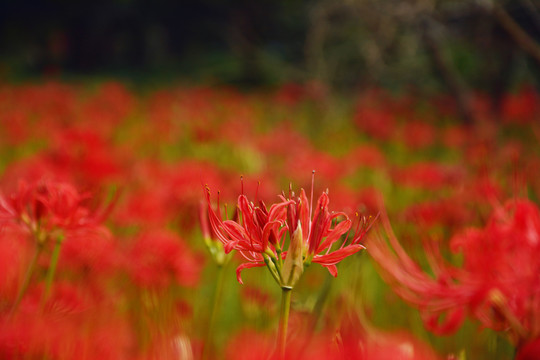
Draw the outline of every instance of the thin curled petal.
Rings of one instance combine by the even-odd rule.
[[[328,248],[332,246],[343,234],[348,232],[352,224],[351,219],[347,219],[337,224],[334,228],[329,231],[328,235],[324,241],[320,245],[316,251],[317,254]],[[335,218],[336,218],[345,214],[339,213],[340,214],[335,214],[331,217],[330,222]]]
[[[294,201],[284,201],[279,203],[271,205],[268,215],[268,221],[285,220],[286,218],[287,210],[287,206],[294,203]]]
[[[453,333],[460,327],[464,320],[465,316],[465,312],[462,307],[458,307],[447,311],[443,320],[441,317],[442,313],[437,313],[427,316],[423,313],[421,313],[426,328],[435,334],[440,335],[445,335]]]
[[[338,263],[347,257],[365,248],[364,246],[360,245],[351,245],[325,255],[318,255],[313,258],[312,262],[320,264],[324,266],[334,265]]]
[[[260,225],[262,224],[257,224],[254,209],[245,195],[240,195],[238,199],[238,207],[242,215],[242,218],[246,231],[253,237],[259,240],[262,235]]]
[[[333,277],[337,277],[338,272],[337,269],[336,265],[329,265],[325,266],[329,272]]]

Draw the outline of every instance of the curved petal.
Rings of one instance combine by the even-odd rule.
[[[300,221],[302,228],[303,237],[305,242],[307,241],[309,234],[311,225],[310,212],[310,205],[304,189],[301,189],[298,206],[297,212],[297,216]]]
[[[236,243],[237,245],[234,249],[240,250],[244,250],[260,252],[264,250],[261,238],[256,238],[251,234],[246,231],[242,226],[232,220],[228,220],[223,223],[223,228]]]
[[[226,254],[229,254],[233,249],[237,249],[237,246],[238,242],[233,240],[231,240],[223,245],[223,248]]]
[[[286,207],[291,204],[294,204],[294,201],[290,200],[289,201],[285,201],[275,204],[273,204],[270,208],[268,217],[268,221],[285,220],[286,218],[287,213],[287,209]]]
[[[326,238],[316,250],[316,253],[319,253],[325,249],[332,246],[332,244],[336,241],[351,228],[352,223],[350,219],[346,219],[346,220],[339,223],[333,228],[335,229],[330,230],[328,235]],[[341,215],[335,214],[330,218],[335,218]],[[334,215],[339,215],[335,217]]]
[[[224,245],[231,241],[223,232],[223,224],[218,204],[217,213],[213,209],[211,204],[210,197],[210,192],[208,188],[206,188],[205,195],[207,203],[208,211],[208,215],[211,228],[214,234],[216,235],[217,239],[221,241]]]
[[[249,238],[249,236],[244,228],[240,225],[234,221],[230,220],[225,220],[227,221],[222,222],[222,227],[227,234],[232,238],[239,241],[243,241]]]
[[[333,277],[337,277],[337,267],[334,265],[327,265],[329,266],[325,266],[330,273]]]
[[[287,231],[289,231],[288,227],[286,226],[285,226],[280,229],[278,234],[277,237],[277,244],[278,242],[280,246],[282,249],[284,245],[285,237],[284,236]]]
[[[262,251],[263,251],[267,248],[269,240],[271,235],[275,236],[277,231],[282,224],[280,221],[271,221],[273,222],[269,222],[265,225],[263,229],[262,244]],[[275,238],[274,241],[277,241],[277,238]],[[274,244],[271,245],[275,245],[275,242]]]
[[[314,213],[310,231],[308,238],[309,248],[308,250],[310,254],[316,254],[319,248],[323,238],[326,234],[327,230],[331,223],[330,219],[331,217],[328,210],[328,205],[329,201],[327,193],[322,193],[318,201],[317,207]]]
[[[426,314],[422,313],[422,319],[427,329],[438,335],[447,335],[456,332],[464,321],[466,313],[462,307],[458,307],[454,309],[450,309],[446,312],[438,312],[434,314]]]
[[[247,260],[247,261],[252,263],[263,262],[264,260],[262,256],[259,252],[255,252],[246,250],[237,250],[239,254]]]
[[[252,236],[256,236],[260,238],[262,234],[261,226],[256,223],[256,216],[252,205],[249,201],[245,195],[240,195],[238,199],[238,207],[242,215],[242,219],[243,221],[244,227],[248,233],[252,234]]]
[[[324,266],[333,265],[337,264],[345,258],[361,250],[366,248],[361,245],[350,245],[335,251],[331,253],[324,255],[317,255],[313,258],[312,262],[320,264]]]

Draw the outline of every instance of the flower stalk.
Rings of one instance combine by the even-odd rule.
[[[279,324],[277,339],[276,349],[278,357],[280,360],[285,358],[286,341],[287,335],[288,323],[292,291],[292,287],[288,287],[284,286],[282,289]]]
[[[218,265],[217,270],[217,278],[213,296],[211,313],[210,318],[206,332],[205,336],[204,347],[203,347],[201,359],[205,360],[209,358],[212,358],[211,354],[213,350],[213,339],[214,329],[216,325],[217,317],[219,308],[221,304],[221,300],[223,292],[224,278],[224,274],[225,274],[223,265]]]
[[[199,218],[204,241],[207,248],[217,268],[217,279],[216,279],[209,322],[204,337],[205,339],[202,351],[201,359],[205,360],[212,357],[213,347],[213,336],[219,308],[221,304],[224,282],[224,269],[232,257],[232,253],[226,253],[223,246],[222,242],[217,240],[208,223],[208,215],[206,214],[204,205],[201,203],[199,211]]]
[[[63,240],[63,235],[59,235],[55,243],[52,255],[51,256],[50,264],[48,269],[45,281],[45,291],[42,300],[41,306],[43,307],[48,299],[50,295],[51,290],[58,262],[61,248]]]
[[[267,267],[271,275],[282,290],[279,323],[275,354],[280,359],[284,359],[292,290],[308,267],[315,262],[325,267],[332,276],[337,276],[337,264],[342,260],[365,248],[362,244],[364,236],[370,228],[372,223],[371,218],[358,217],[358,223],[352,234],[353,222],[344,212],[330,212],[329,207],[330,198],[327,191],[322,193],[313,207],[313,184],[310,201],[307,197],[306,192],[302,189],[297,197],[290,187],[288,196],[284,193],[278,196],[279,201],[269,207],[261,200],[250,201],[243,193],[238,197],[236,212],[233,219],[223,218],[219,203],[219,191],[216,210],[212,205],[209,188],[205,187],[207,216],[201,216],[203,232],[213,235],[223,246],[223,250],[228,254],[235,249],[246,261],[237,268],[237,280],[243,284],[240,274],[243,269],[256,267]]]

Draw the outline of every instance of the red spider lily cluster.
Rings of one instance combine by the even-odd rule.
[[[338,247],[332,251],[334,244],[350,231],[352,222],[344,212],[329,212],[329,197],[327,192],[322,192],[313,210],[303,188],[297,198],[291,189],[287,198],[283,195],[279,196],[280,202],[273,204],[269,209],[262,200],[256,205],[243,194],[239,196],[237,208],[239,220],[223,220],[219,204],[217,210],[213,209],[210,198],[210,190],[206,189],[206,196],[210,222],[214,235],[223,243],[226,254],[235,249],[248,261],[237,268],[238,282],[243,283],[239,275],[244,268],[267,266],[277,283],[282,287],[294,287],[304,268],[312,263],[318,263],[327,268],[333,276],[337,276],[336,264],[345,258],[365,248],[361,243],[371,224],[365,216],[361,218],[350,240],[347,235]],[[284,247],[288,238],[288,250]]]
[[[394,97],[381,90],[369,90],[338,103],[319,84],[287,85],[275,92],[245,94],[230,88],[176,87],[141,95],[121,84],[79,85],[47,83],[28,85],[0,85],[0,359],[246,359],[270,357],[304,359],[433,359],[453,357],[500,359],[517,349],[519,360],[538,357],[539,320],[538,255],[540,178],[540,136],[538,95],[530,87],[505,96],[498,122],[486,109],[484,95],[474,96],[475,124],[460,124],[449,98],[417,99],[411,96]],[[372,271],[372,256],[395,292],[420,309],[428,331],[446,336],[436,341],[410,320],[416,312],[399,306],[391,292]],[[274,282],[287,289],[294,287],[287,334],[280,320],[280,303]],[[317,170],[317,182],[330,190],[309,190],[312,169]],[[471,328],[495,331],[476,344]],[[428,273],[417,264],[416,254],[433,266]],[[282,338],[283,354],[276,350],[276,327]],[[385,226],[390,245],[378,231],[374,226]],[[266,267],[242,273],[244,285],[237,284],[243,268]],[[292,182],[298,191],[278,192]],[[473,326],[462,326],[465,317],[473,320]],[[246,175],[241,187],[238,183],[239,173]],[[446,241],[458,257],[446,251]],[[386,209],[380,209],[380,198],[385,199]]]
[[[471,228],[457,234],[452,238],[450,245],[452,250],[463,254],[464,262],[461,267],[454,266],[444,260],[436,244],[428,242],[426,250],[433,276],[423,271],[420,266],[409,257],[394,235],[387,220],[384,225],[389,238],[389,245],[381,235],[372,239],[369,244],[370,253],[377,261],[397,293],[409,302],[415,304],[421,311],[427,328],[436,333],[443,334],[455,332],[462,324],[465,316],[474,317],[486,327],[505,333],[518,348],[538,339],[540,335],[540,211],[534,203],[520,199],[513,199],[503,206],[497,206],[483,228]]]

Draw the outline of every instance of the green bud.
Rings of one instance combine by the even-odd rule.
[[[304,247],[303,240],[302,227],[299,225],[296,230],[293,234],[284,263],[282,274],[282,286],[293,288],[303,272],[303,257]]]

